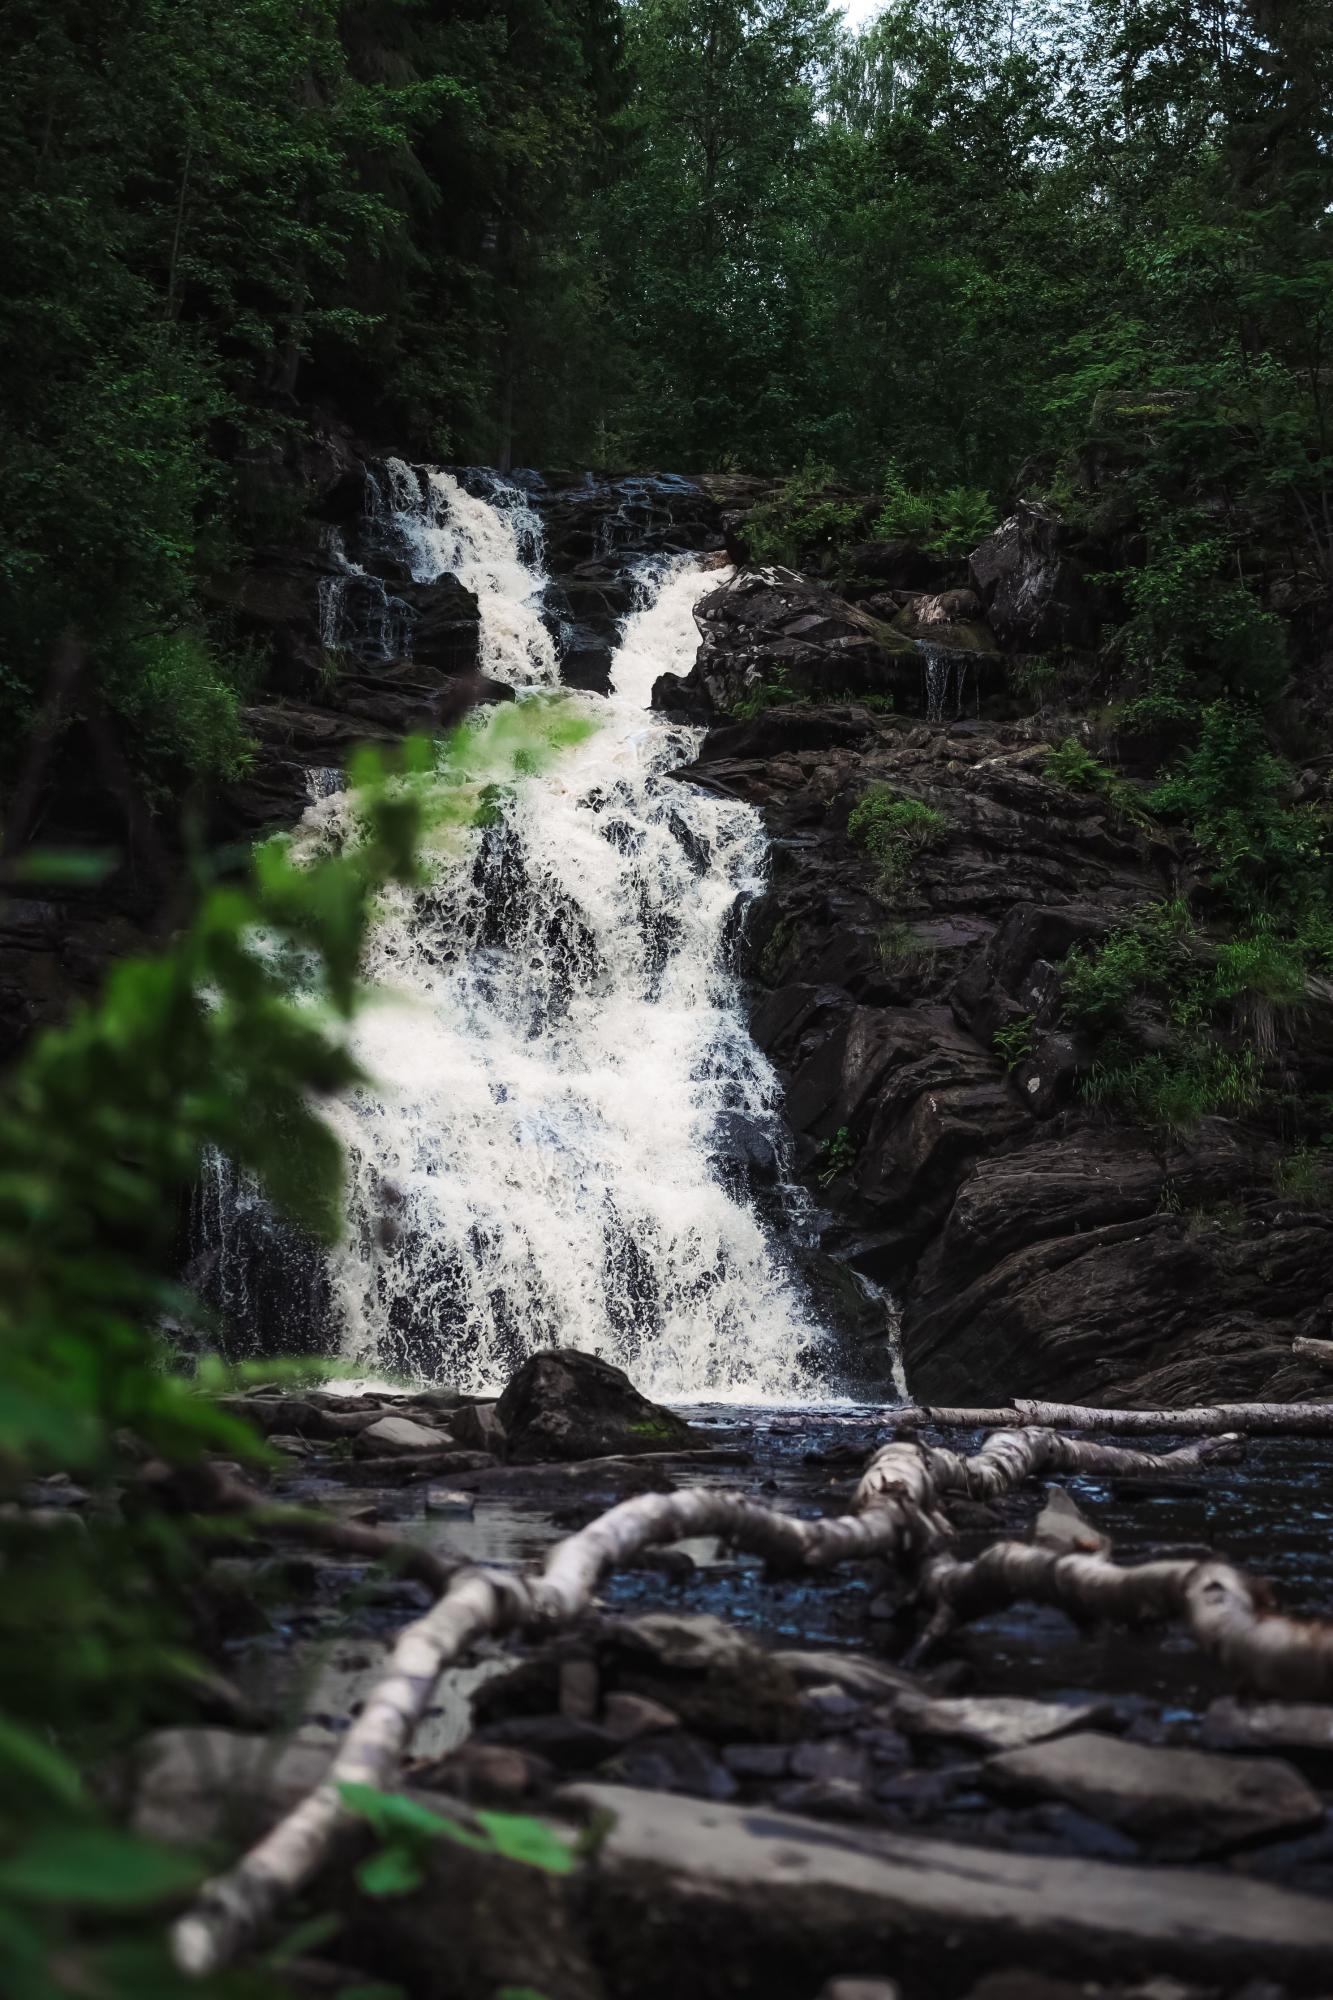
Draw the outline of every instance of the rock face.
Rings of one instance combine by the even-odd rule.
[[[727,709],[766,686],[781,686],[819,699],[870,693],[892,695],[920,682],[920,659],[913,641],[883,621],[787,571],[778,569],[744,574],[705,598],[695,611],[702,643],[694,669],[683,680],[665,675],[654,691],[654,706],[707,714]]]
[[[690,1442],[690,1428],[670,1411],[640,1395],[623,1370],[596,1356],[566,1348],[537,1353],[525,1362],[508,1384],[495,1411],[511,1458],[521,1460],[573,1460],[610,1454],[662,1451]]]
[[[1022,502],[1017,509],[970,557],[971,579],[995,636],[1003,646],[1039,652],[1056,646],[1086,647],[1094,642],[1099,607],[1082,565],[1071,551],[1072,533],[1049,509]]]
[[[1049,749],[1036,726],[971,721],[932,726],[882,718],[856,706],[797,704],[715,728],[686,777],[756,805],[774,837],[772,887],[748,924],[744,959],[755,984],[753,1032],[784,1074],[798,1157],[828,1214],[822,1245],[901,1299],[903,1356],[912,1393],[925,1401],[978,1404],[1024,1394],[1090,1402],[1164,1403],[1327,1394],[1327,1377],[1291,1354],[1292,1333],[1328,1333],[1333,1217],[1274,1192],[1280,1135],[1214,1118],[1179,1136],[1118,1124],[1079,1097],[1074,1082],[1089,1053],[1059,1020],[1059,964],[1071,947],[1098,939],[1135,908],[1170,893],[1180,864],[1172,846],[1121,821],[1098,795],[1073,793],[1041,775]],[[888,887],[846,829],[851,807],[875,784],[936,809],[946,827]],[[1281,1057],[1309,1093],[1331,1087],[1328,1024],[1314,1000],[1310,1024]],[[994,1038],[1006,1029],[1018,1035],[1006,1060]]]
[[[637,602],[635,566],[644,559],[723,550],[718,507],[697,482],[674,475],[637,475],[610,477],[593,473],[562,475],[524,472],[514,476],[529,494],[542,523],[545,554],[552,578],[546,597],[546,617],[557,645],[565,685],[608,693],[610,664],[622,621]]]

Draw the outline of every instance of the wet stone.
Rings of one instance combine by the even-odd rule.
[[[1333,1762],[1333,1705],[1287,1702],[1260,1702],[1248,1704],[1226,1697],[1214,1701],[1204,1714],[1200,1735],[1202,1743],[1213,1750],[1276,1751],[1323,1766],[1326,1759]]]
[[[442,1517],[472,1518],[475,1512],[475,1501],[472,1496],[452,1489],[438,1487],[427,1489],[424,1502],[426,1514]]]
[[[663,1704],[646,1697],[620,1691],[607,1694],[603,1707],[602,1723],[619,1740],[627,1742],[648,1735],[679,1727],[680,1719],[675,1712]]]
[[[727,1768],[739,1776],[756,1779],[775,1779],[787,1775],[792,1754],[791,1746],[776,1744],[735,1744],[726,1746],[722,1753],[722,1759]]]
[[[354,1447],[356,1454],[361,1457],[446,1449],[453,1441],[449,1432],[422,1424],[408,1417],[391,1415],[384,1417],[358,1433]]]
[[[1189,1858],[1311,1827],[1323,1818],[1322,1802],[1294,1769],[1274,1759],[1232,1758],[1194,1750],[1154,1748],[1090,1732],[1083,1732],[997,1756],[985,1767],[985,1781],[1000,1793],[1054,1797],[1135,1837],[1160,1855]]]
[[[895,1723],[910,1735],[960,1741],[975,1748],[1000,1753],[1107,1720],[1110,1713],[1107,1704],[1094,1701],[1067,1704],[1029,1700],[1021,1697],[953,1697],[919,1700],[910,1696],[902,1698],[894,1712]]]

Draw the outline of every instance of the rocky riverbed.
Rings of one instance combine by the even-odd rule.
[[[1016,1607],[964,1628],[911,1671],[902,1662],[923,1623],[899,1572],[876,1562],[786,1578],[708,1541],[650,1553],[609,1580],[589,1617],[550,1638],[486,1642],[442,1683],[405,1774],[411,1795],[445,1814],[476,1807],[529,1814],[585,1841],[573,1875],[554,1878],[438,1843],[421,1889],[397,1899],[347,1895],[347,1924],[329,1960],[401,1980],[413,1997],[529,1987],[554,1999],[754,1990],[811,2000],[839,1979],[888,1979],[901,1995],[1265,1994],[1323,1992],[1333,1952],[1333,1707],[1249,1700],[1178,1631],[1078,1629],[1056,1612]],[[499,1406],[366,1384],[249,1399],[274,1447],[273,1496],[405,1539],[443,1560],[532,1569],[558,1540],[627,1495],[702,1485],[737,1490],[805,1519],[844,1512],[869,1451],[893,1434],[893,1408],[685,1409],[688,1437],[651,1436],[634,1393],[576,1358],[520,1383]],[[180,1841],[261,1824],[317,1778],[380,1671],[395,1631],[430,1604],[431,1591],[340,1551],[278,1545],[264,1532],[214,1567],[215,1661],[234,1693],[230,1727],[163,1731],[137,1753],[136,1816],[145,1829]],[[1215,1551],[1269,1574],[1284,1607],[1312,1615],[1333,1608],[1333,1572],[1318,1444],[1273,1439],[1250,1443],[1243,1462],[1171,1477],[1066,1482],[1086,1529],[1126,1562]],[[1003,1535],[1044,1538],[1061,1503],[1034,1486],[991,1506],[956,1506],[962,1553]]]

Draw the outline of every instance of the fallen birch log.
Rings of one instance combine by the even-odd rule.
[[[402,1632],[381,1680],[344,1739],[323,1781],[230,1872],[207,1885],[193,1909],[173,1927],[173,1951],[182,1970],[203,1977],[225,1964],[322,1865],[348,1820],[340,1787],[351,1782],[383,1789],[393,1781],[417,1723],[430,1703],[440,1674],[482,1636],[521,1626],[558,1626],[586,1611],[603,1576],[647,1547],[713,1534],[782,1568],[818,1567],[873,1556],[925,1557],[952,1533],[941,1507],[950,1493],[993,1499],[1042,1471],[1176,1473],[1234,1451],[1234,1440],[1205,1439],[1163,1456],[1075,1441],[1036,1429],[995,1434],[971,1458],[904,1439],[877,1452],[859,1484],[850,1515],[809,1522],[779,1513],[743,1495],[703,1490],[644,1495],[623,1502],[553,1549],[541,1576],[530,1579],[480,1568],[461,1572],[431,1611]]]
[[[922,1579],[922,1594],[937,1606],[925,1644],[935,1642],[948,1628],[1024,1600],[1051,1605],[1076,1618],[1131,1624],[1152,1620],[1185,1622],[1202,1648],[1214,1656],[1234,1677],[1261,1692],[1292,1700],[1326,1698],[1333,1690],[1333,1623],[1293,1619],[1268,1609],[1266,1587],[1221,1561],[1163,1560],[1121,1567],[1102,1553],[1083,1553],[1008,1541],[994,1544],[969,1563],[943,1555],[929,1562]]]
[[[1295,1356],[1305,1359],[1324,1369],[1333,1369],[1333,1341],[1306,1337],[1295,1337],[1292,1343],[1292,1351]]]
[[[932,1426],[945,1429],[982,1429],[1038,1427],[1138,1434],[1211,1434],[1317,1436],[1333,1435],[1333,1402],[1223,1404],[1175,1409],[1126,1410],[1015,1399],[1011,1406],[995,1408],[908,1405],[885,1408],[884,1419],[905,1430]]]

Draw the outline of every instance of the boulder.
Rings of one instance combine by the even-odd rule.
[[[1288,1980],[1305,1990],[1322,1991],[1333,1946],[1333,1904],[1223,1872],[1175,1870],[1023,1854],[803,1818],[767,1807],[722,1804],[586,1782],[565,1791],[560,1800],[595,1824],[599,1835],[582,1889],[588,1920],[603,1944],[600,1965],[611,1991],[662,2000],[687,1992],[702,2000],[731,2000],[736,1993],[763,1993],[775,2000],[808,2000],[830,1976],[892,1975],[910,1992],[955,1995],[986,1969],[1026,1962],[1101,1979],[1113,1973],[1211,1975],[1231,1989],[1247,1977]]]
[[[1325,1815],[1321,1799],[1291,1766],[1277,1759],[1228,1757],[1204,1751],[1148,1746],[1090,1732],[1081,1732],[1002,1754],[986,1765],[985,1781],[999,1791],[1060,1800],[1133,1836],[1156,1854],[1188,1859],[1319,1825]]]
[[[682,1419],[638,1393],[623,1370],[597,1356],[570,1349],[557,1349],[533,1354],[510,1380],[494,1411],[506,1439],[509,1457],[518,1461],[583,1459],[612,1454],[655,1452],[689,1444],[693,1435]]]
[[[702,647],[684,687],[654,695],[654,705],[727,710],[766,685],[781,685],[790,692],[830,699],[845,695],[909,693],[920,682],[919,657],[913,640],[822,587],[779,567],[741,575],[704,598],[695,611]]]
[[[361,1457],[387,1456],[427,1451],[436,1452],[447,1449],[454,1441],[450,1432],[423,1424],[405,1416],[387,1415],[356,1434],[354,1452]]]
[[[970,555],[970,578],[996,639],[1007,648],[1040,652],[1062,646],[1081,648],[1095,644],[1099,606],[1080,562],[1071,552],[1072,531],[1048,508],[1021,501],[1015,512]]]

